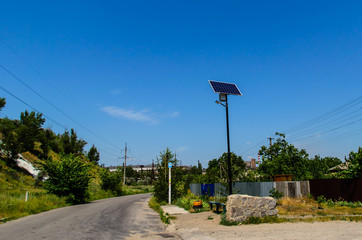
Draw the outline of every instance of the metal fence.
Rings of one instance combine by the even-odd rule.
[[[233,183],[233,193],[236,194],[247,194],[245,195],[264,197],[270,195],[270,191],[274,188],[278,191],[283,193],[285,197],[298,197],[306,196],[310,194],[309,183],[308,181],[286,181],[284,182],[237,182]],[[228,194],[226,185],[222,185],[221,183],[208,184],[192,183],[190,187],[191,192],[196,195],[221,196],[227,196]]]
[[[311,194],[315,197],[322,196],[322,195],[327,199],[340,200],[342,199],[346,201],[362,201],[362,178],[356,178],[352,179],[320,179],[310,180],[310,190]]]

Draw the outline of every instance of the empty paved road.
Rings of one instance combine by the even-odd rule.
[[[62,208],[26,217],[6,223],[0,225],[0,239],[18,240],[43,239],[49,239],[53,240],[62,239],[74,239],[78,240],[83,239],[141,239],[178,239],[178,237],[171,235],[165,231],[157,213],[148,207],[148,200],[152,194],[140,194],[95,201],[91,203]]]

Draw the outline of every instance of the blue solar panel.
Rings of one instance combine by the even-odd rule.
[[[215,93],[221,93],[233,95],[242,95],[237,86],[236,85],[236,84],[220,82],[216,82],[216,81],[209,80],[209,82]]]

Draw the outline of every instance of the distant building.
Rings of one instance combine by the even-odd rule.
[[[251,161],[245,161],[246,167],[244,168],[254,170],[256,169],[256,160],[252,158]]]

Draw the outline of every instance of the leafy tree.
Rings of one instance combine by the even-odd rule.
[[[0,131],[2,136],[1,137],[1,149],[6,150],[3,152],[5,152],[11,161],[15,159],[17,155],[20,151],[19,147],[18,136],[16,132],[16,130],[20,124],[18,120],[11,120],[7,118],[3,118],[5,119],[0,119]]]
[[[8,156],[11,163],[15,163],[13,161],[19,152],[19,145],[17,141],[17,135],[15,131],[19,125],[19,121],[14,121],[7,118],[0,118],[0,137],[1,135],[0,146],[1,150],[4,150],[4,153]],[[5,107],[6,103],[6,102],[5,98],[0,98],[0,111]]]
[[[337,177],[342,178],[349,178],[362,177],[362,147],[359,147],[358,151],[356,152],[351,151],[348,158],[345,159],[348,167],[347,169],[337,173]]]
[[[157,179],[154,183],[154,195],[158,201],[168,201],[168,163],[171,162],[175,166],[176,160],[173,153],[167,148],[163,152],[162,151],[157,159],[157,164],[158,174]],[[177,199],[182,195],[183,191],[182,178],[184,173],[183,173],[182,169],[177,167],[173,167],[171,170],[172,179],[171,184],[171,195],[172,199]]]
[[[206,170],[207,182],[211,183],[220,182],[227,182],[228,178],[228,165],[227,163],[228,153],[223,153],[223,155],[217,159],[214,159],[208,162],[208,167]],[[236,154],[232,152],[231,155],[232,178],[232,181],[237,181],[241,180],[246,165],[241,156],[237,156]]]
[[[312,177],[308,169],[308,154],[304,149],[300,150],[293,145],[288,143],[285,139],[285,134],[277,133],[276,134],[278,137],[276,141],[268,148],[266,146],[262,146],[259,152],[262,158],[263,162],[259,166],[259,171],[263,174],[270,176],[284,174],[292,174],[296,180],[304,180],[309,179]]]
[[[109,190],[117,194],[117,196],[121,196],[122,194],[122,173],[121,169],[117,169],[117,171],[115,172],[111,172],[107,169],[105,169],[103,168],[100,175],[101,181],[101,188],[105,190]]]
[[[329,169],[336,166],[341,164],[342,162],[339,158],[335,157],[327,157],[323,158],[323,159],[328,167]]]
[[[198,162],[198,174],[202,174],[202,166],[199,160]]]
[[[44,183],[44,187],[50,192],[55,194],[59,196],[66,197],[67,201],[74,204],[79,203],[85,202],[89,195],[88,190],[89,184],[91,179],[89,173],[90,165],[84,162],[81,157],[72,154],[68,155],[63,155],[59,161],[47,161],[42,164],[43,169],[46,173],[48,177]]]
[[[314,158],[309,160],[309,171],[311,175],[311,178],[316,179],[320,179],[324,178],[325,174],[327,174],[329,169],[325,159],[320,157],[319,155],[316,155]]]
[[[327,175],[329,169],[342,163],[341,160],[335,157],[328,157],[322,158],[318,155],[317,154],[314,158],[309,160],[309,171],[313,179],[322,179],[326,177],[326,173]]]
[[[88,159],[91,161],[89,162],[92,162],[96,164],[98,164],[99,160],[100,160],[100,156],[98,150],[97,152],[97,148],[93,145],[90,149],[87,155]]]
[[[5,98],[1,98],[0,96],[0,112],[2,109],[2,107],[3,109],[6,104],[6,102]]]
[[[60,145],[62,149],[62,153],[66,154],[76,154],[78,155],[83,153],[83,149],[87,142],[83,140],[78,140],[77,134],[75,133],[74,129],[71,129],[70,134],[69,131],[65,131],[62,135],[59,136],[60,140]]]
[[[41,113],[36,113],[33,111],[29,113],[26,109],[26,111],[21,113],[20,118],[20,125],[16,131],[19,141],[18,140],[19,146],[19,151],[24,152],[28,151],[34,154],[38,155],[42,153],[43,149],[36,147],[36,142],[42,143],[43,133],[42,125],[46,122]]]

